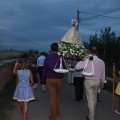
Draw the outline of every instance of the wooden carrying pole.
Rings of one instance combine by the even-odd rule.
[[[120,94],[119,96],[119,111],[120,109]],[[119,73],[118,72],[119,75],[119,79],[120,77],[120,70]]]
[[[115,82],[114,76],[113,76],[112,85],[112,89],[113,87],[112,92],[112,113],[114,113],[114,80]],[[113,75],[115,74],[115,63],[113,63]]]

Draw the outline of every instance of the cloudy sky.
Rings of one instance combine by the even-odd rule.
[[[50,47],[50,44],[54,42],[58,42],[71,27],[71,20],[77,17],[77,10],[81,11],[80,12],[80,20],[79,31],[82,41],[88,41],[90,35],[97,33],[99,36],[101,29],[102,29],[106,28],[104,27],[111,27],[112,31],[115,31],[116,35],[120,37],[120,25],[119,27],[120,21],[120,0],[66,0],[0,0],[0,49],[7,49],[26,50],[33,49],[41,51],[49,51]]]

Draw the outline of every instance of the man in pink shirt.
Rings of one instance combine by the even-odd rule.
[[[98,51],[96,47],[95,46],[91,48],[91,54],[93,57],[93,62],[94,70],[95,74],[91,76],[87,76],[86,74],[85,79],[85,81],[84,82],[86,94],[88,103],[89,115],[87,116],[86,117],[87,120],[94,120],[95,115],[95,111],[97,99],[97,94],[99,86],[101,86],[102,89],[104,87],[105,79],[105,66],[104,61],[97,57],[97,55]],[[75,69],[78,70],[84,68],[85,65],[87,61],[87,59],[82,62],[83,61],[81,61],[76,64]],[[86,68],[86,72],[89,72],[90,71],[92,66],[91,63],[92,63],[90,59]]]

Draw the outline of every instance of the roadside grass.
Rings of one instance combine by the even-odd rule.
[[[36,57],[38,56],[38,53],[36,53],[33,51],[34,52],[30,51],[8,51],[2,50],[4,51],[0,50],[0,59],[1,61],[4,60],[14,59],[21,58]]]
[[[2,91],[0,91],[0,120],[11,120],[11,114],[13,110],[15,107],[15,102],[13,100],[13,95],[15,88],[15,77],[13,77],[13,79],[8,83],[6,83],[6,84]]]
[[[20,57],[23,52],[11,51],[0,51],[0,56],[1,54],[0,59],[1,60],[6,60],[10,59],[19,58],[19,55]]]

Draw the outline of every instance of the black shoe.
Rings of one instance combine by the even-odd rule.
[[[88,116],[86,116],[86,120],[90,120]]]

